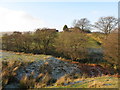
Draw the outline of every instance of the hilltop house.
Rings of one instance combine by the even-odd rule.
[[[71,32],[74,31],[84,33],[90,33],[90,31],[88,30],[83,30],[77,27],[73,27],[75,28],[72,27],[67,29],[69,30],[67,31]]]
[[[48,28],[44,28],[42,29],[38,29],[35,31],[39,30],[37,31],[41,30],[42,31],[47,31],[58,32],[58,30],[57,30],[53,28],[53,29]]]

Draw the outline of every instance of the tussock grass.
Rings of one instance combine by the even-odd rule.
[[[51,75],[52,70],[50,66],[49,67],[49,62],[47,62],[40,66],[39,71],[39,73],[37,77],[33,77],[35,76],[35,72],[31,72],[29,76],[27,74],[23,75],[23,77],[19,80],[16,78],[17,72],[22,66],[22,68],[26,67],[35,61],[44,60],[51,56],[47,55],[49,56],[45,55],[28,55],[22,54],[24,55],[13,54],[9,53],[10,55],[10,56],[5,53],[4,52],[4,57],[6,57],[6,60],[3,60],[2,63],[2,74],[1,72],[2,78],[2,86],[4,87],[9,84],[14,83],[18,83],[19,85],[18,89],[19,88],[117,88],[118,86],[118,78],[114,76],[107,76],[109,75],[98,77],[99,76],[95,77],[88,78],[88,75],[85,73],[72,74],[67,74],[63,76],[58,79],[54,79]],[[84,72],[85,71],[87,66],[96,67],[96,64],[86,64],[86,67],[85,64],[83,66],[86,68],[83,68],[81,63],[81,69],[82,67]],[[78,63],[74,62],[69,61],[70,64],[76,64]],[[67,62],[69,60],[64,59],[62,60]],[[26,60],[23,60],[27,58],[28,57],[30,58]],[[18,58],[21,58],[21,60],[18,60]],[[31,58],[33,60],[28,60]],[[98,65],[97,67],[99,67]],[[11,56],[12,55],[14,56]]]
[[[88,78],[82,78],[81,80],[81,78],[74,80],[74,82],[77,81],[82,81],[79,83],[73,84],[69,84],[65,86],[66,85],[56,85],[58,86],[54,85],[56,86],[46,87],[49,88],[118,88],[118,81],[119,79],[117,77],[105,75],[105,76],[100,77]]]

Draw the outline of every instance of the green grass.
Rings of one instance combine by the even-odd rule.
[[[17,61],[15,60],[20,61],[25,61],[23,62],[27,61],[25,62],[31,62],[37,60],[45,60],[49,57],[52,57],[50,55],[46,55],[40,54],[40,55],[26,54],[18,54],[14,52],[3,51],[2,54],[2,58],[0,59],[8,61],[10,60]]]
[[[83,82],[78,83],[70,85],[64,86],[56,86],[46,87],[49,88],[118,88],[118,78],[110,76],[102,76],[102,77],[88,78],[87,77],[84,81],[83,79]]]
[[[65,85],[67,86],[61,85],[57,85],[56,82],[53,86],[45,87],[48,88],[118,88],[118,78],[111,76],[102,76],[102,77],[86,78],[83,77],[76,79],[73,81],[71,82],[82,81],[82,82],[77,83],[73,84]],[[2,60],[9,61],[10,59],[10,61],[12,60],[17,61],[17,60],[25,62],[31,62],[39,60],[45,60],[50,57],[52,56],[48,55],[42,55],[42,54],[40,55],[26,54],[12,53],[14,52],[3,51],[2,54],[3,58],[2,56]],[[9,76],[8,73],[7,75]],[[13,66],[12,64],[11,66]]]
[[[99,41],[97,41],[91,37],[89,37],[88,42],[88,43],[87,47],[94,48],[101,48],[101,44],[100,46],[97,42]]]

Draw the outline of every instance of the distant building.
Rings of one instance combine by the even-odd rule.
[[[55,29],[45,28],[43,29],[38,29],[35,31],[39,30],[44,31],[48,31],[57,32],[59,31]]]
[[[68,27],[69,31],[74,31],[83,32],[81,29],[76,27],[77,28],[69,28]]]
[[[73,27],[75,28],[68,28],[70,32],[73,31],[84,33],[90,33],[90,31],[88,30],[83,30],[77,27]]]

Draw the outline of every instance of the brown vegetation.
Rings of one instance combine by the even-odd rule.
[[[119,54],[118,49],[119,51],[118,46],[118,31],[113,31],[113,32],[109,34],[105,40],[103,41],[104,53],[104,59],[111,63],[112,67],[115,67],[113,68],[118,69],[119,72],[120,68],[119,66],[120,66],[118,59]]]
[[[118,23],[118,21],[115,17],[110,16],[106,17],[101,17],[96,23],[95,21],[95,26],[94,24],[95,28],[97,28],[103,32],[103,33],[108,34],[112,32],[110,31],[113,31],[116,27]]]
[[[72,60],[76,60],[85,58],[87,55],[87,51],[86,47],[87,43],[87,38],[84,33],[74,32],[62,32],[58,37],[56,40],[56,48],[57,52],[59,52],[66,56],[67,57],[71,58]]]
[[[53,85],[56,81],[56,85],[63,85],[64,83],[68,83],[72,82],[72,80],[81,78],[94,77],[105,75],[111,75],[116,74],[115,76],[115,77],[119,77],[120,71],[120,65],[118,62],[118,58],[119,54],[118,53],[118,32],[114,31],[117,22],[115,17],[101,17],[99,21],[97,22],[96,23],[95,27],[100,29],[103,33],[94,33],[94,37],[99,39],[103,41],[102,42],[96,41],[98,44],[103,46],[103,47],[99,49],[105,51],[103,52],[98,52],[100,51],[95,48],[95,50],[88,46],[90,40],[88,35],[86,34],[89,32],[90,28],[90,21],[85,18],[78,20],[74,22],[74,28],[68,28],[66,24],[63,28],[64,32],[57,32],[56,29],[48,29],[46,28],[42,29],[38,29],[34,32],[32,33],[28,32],[24,33],[20,32],[14,32],[10,35],[6,34],[2,36],[2,49],[4,50],[18,52],[18,53],[15,54],[21,55],[22,54],[19,52],[25,53],[33,53],[29,55],[38,54],[49,54],[57,57],[61,60],[58,60],[51,56],[52,60],[39,62],[35,62],[7,61],[3,61],[2,64],[3,64],[2,69],[2,74],[3,82],[2,80],[3,87],[7,86],[8,84],[15,83],[19,84],[19,86],[17,87],[24,88],[40,88],[45,87],[49,85]],[[24,70],[21,75],[19,79],[18,80],[17,75],[21,73],[22,70]],[[96,83],[93,84],[88,87],[96,87]],[[93,58],[94,64],[92,61],[92,64],[87,64],[91,62]],[[104,38],[103,34],[105,35],[106,33],[106,38]],[[95,58],[100,57],[100,59],[95,60],[97,59]],[[96,50],[96,52],[93,51]],[[101,65],[104,64],[106,65]],[[118,75],[116,72],[117,71]],[[56,75],[57,77],[54,76]]]

